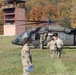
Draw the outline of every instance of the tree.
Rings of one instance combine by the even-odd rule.
[[[60,21],[60,25],[66,27],[71,27],[71,20],[68,15],[64,12],[63,13],[62,17]]]
[[[57,6],[52,3],[51,3],[43,8],[44,13],[44,17],[45,16],[48,18],[58,20],[59,18],[59,14]]]
[[[25,3],[27,13],[26,11],[26,15],[27,19],[37,20],[41,20],[42,17],[46,19],[50,19],[59,20],[61,21],[60,24],[63,25],[63,21],[65,25],[64,26],[66,25],[66,27],[72,25],[74,27],[76,27],[76,0],[44,0],[46,1],[42,0],[30,0]],[[68,16],[63,16],[63,14],[66,15]]]
[[[3,25],[3,13],[0,9],[0,25]]]
[[[40,6],[35,6],[37,7],[32,7],[30,11],[30,13],[28,13],[27,17],[28,19],[37,20],[41,20],[42,14],[43,16],[43,10],[42,12],[43,9],[42,8],[44,7]]]
[[[72,4],[70,9],[71,11],[70,16],[72,24],[72,27],[75,28],[76,28],[76,0],[73,0],[71,4]]]

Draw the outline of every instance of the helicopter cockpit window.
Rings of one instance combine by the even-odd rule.
[[[24,37],[22,36],[26,33],[24,31],[23,33],[19,35],[19,38]]]
[[[32,33],[30,37],[32,40],[35,40],[34,33]]]

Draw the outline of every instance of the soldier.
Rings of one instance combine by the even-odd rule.
[[[21,51],[21,56],[22,54],[21,58],[22,56],[22,61],[23,71],[23,75],[29,75],[28,68],[28,66],[32,67],[32,59],[29,47],[28,46],[29,40],[30,39],[26,38],[25,37],[23,47]]]
[[[51,57],[53,60],[55,55],[56,50],[55,41],[53,37],[49,43],[48,44],[49,49],[50,47]]]
[[[56,40],[56,46],[58,58],[62,57],[61,56],[62,49],[63,45],[63,41],[58,37],[58,34],[55,36],[56,38],[55,42]]]

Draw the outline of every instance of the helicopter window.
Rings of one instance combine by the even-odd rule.
[[[39,33],[36,33],[35,36],[35,40],[39,40],[40,38],[40,37]]]
[[[59,33],[59,37],[63,40],[65,39],[65,37],[63,33]]]
[[[31,35],[31,39],[34,40],[35,40],[35,37],[33,32]]]
[[[66,40],[71,40],[71,35],[69,34],[66,35]]]
[[[24,31],[23,33],[19,35],[19,38],[23,36],[25,33]]]

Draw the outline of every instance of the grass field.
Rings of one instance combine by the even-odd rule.
[[[34,70],[29,74],[32,75],[76,75],[76,47],[66,47],[68,48],[64,48],[62,53],[62,57],[59,59],[51,60],[49,50],[45,49],[44,50],[36,49],[31,49],[33,60]],[[19,46],[13,45],[11,42],[12,39],[16,37],[10,37],[12,36],[8,37],[4,36],[0,36],[0,75],[22,75],[22,71],[21,56],[21,48],[23,47]]]

